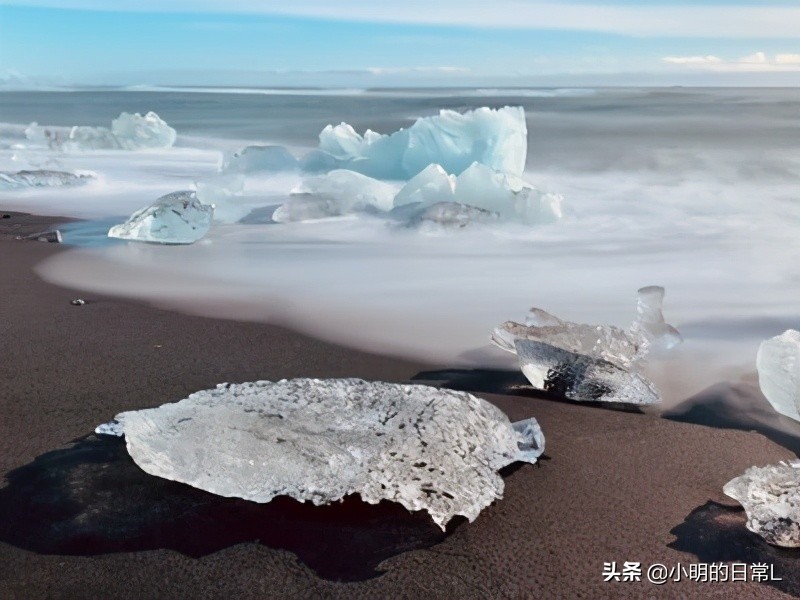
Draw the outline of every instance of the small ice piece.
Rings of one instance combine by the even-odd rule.
[[[214,210],[213,206],[204,204],[198,199],[194,191],[179,191],[162,196],[155,203],[136,212],[124,223],[111,227],[107,237],[131,241],[150,242],[165,244],[191,244],[202,238],[209,230],[212,220]]]
[[[50,170],[22,170],[15,172],[0,172],[0,189],[14,189],[32,187],[60,187],[77,185],[82,184],[93,178],[93,174],[86,172],[70,172]]]
[[[658,286],[642,287],[638,292],[637,317],[627,331],[615,326],[582,324],[563,321],[541,309],[531,308],[524,325],[509,320],[493,330],[491,340],[497,347],[518,355],[522,371],[535,388],[561,394],[573,400],[598,400],[639,404],[659,402],[659,395],[654,385],[637,371],[650,349],[657,347],[671,348],[682,341],[679,332],[664,321],[661,309],[665,290]]]
[[[95,428],[95,434],[100,435],[105,435],[118,437],[122,437],[124,433],[122,424],[115,420],[110,421],[110,422],[99,425]]]
[[[569,351],[547,343],[523,339],[516,341],[515,346],[522,372],[534,388],[548,392],[558,396],[577,401],[596,401],[643,405],[654,404],[660,402],[660,396],[654,385],[641,375],[619,366],[609,361]]]
[[[275,211],[273,218],[276,222],[300,221],[348,214],[358,212],[389,212],[392,208],[396,190],[393,186],[350,170],[338,169],[323,175],[308,178],[298,187],[292,191],[293,198]]]
[[[762,342],[758,350],[756,362],[760,389],[775,410],[779,413],[796,420],[800,421],[800,332],[790,329],[780,335]]]
[[[416,227],[431,225],[447,228],[462,228],[475,223],[490,221],[498,219],[498,214],[487,210],[454,202],[440,202],[423,208],[409,220],[409,226]]]
[[[296,171],[299,167],[298,161],[284,146],[274,145],[251,145],[225,157],[222,168],[222,172],[239,173],[275,172]]]
[[[22,239],[49,243],[59,243],[59,244],[63,242],[62,233],[58,230],[48,231],[40,232],[28,235],[23,237]]]
[[[544,451],[544,437],[535,418],[511,424],[505,414],[493,405],[471,394],[419,385],[396,384],[349,379],[332,380],[298,379],[218,385],[215,389],[199,391],[183,400],[156,408],[122,413],[116,416],[132,458],[145,472],[224,496],[265,503],[282,494],[318,505],[335,502],[350,494],[358,494],[371,505],[386,500],[400,503],[411,511],[425,510],[442,529],[457,514],[473,521],[483,508],[502,497],[504,482],[497,471],[516,461],[535,463]],[[98,433],[119,434],[115,424],[98,427]]]
[[[800,460],[762,467],[754,466],[749,468],[741,475],[728,482],[723,489],[724,493],[741,504],[747,515],[747,529],[759,535],[768,543],[776,546],[792,548],[800,547]]]
[[[676,328],[666,323],[662,312],[665,289],[660,286],[649,286],[638,289],[637,312],[637,317],[629,329],[630,336],[637,340],[640,347],[638,352],[645,354],[653,348],[670,349],[682,342],[682,337]]]
[[[176,131],[155,113],[151,111],[143,116],[138,113],[132,114],[124,112],[117,118],[113,120],[110,127],[75,126],[70,129],[55,127],[43,127],[34,122],[25,130],[26,138],[36,144],[43,144],[54,150],[72,151],[95,150],[135,150],[151,148],[168,148],[173,146],[177,136]]]
[[[460,174],[475,161],[496,170],[519,176],[524,170],[527,151],[527,129],[523,107],[507,107],[497,109],[483,107],[462,114],[452,110],[441,110],[437,116],[419,118],[412,126],[389,135],[383,135],[367,129],[362,137],[350,124],[329,125],[319,134],[319,149],[327,158],[317,154],[311,162],[319,164],[329,161],[339,167],[354,170],[376,178],[405,180],[413,177],[432,164],[440,164],[447,173]]]

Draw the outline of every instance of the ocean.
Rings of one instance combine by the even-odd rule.
[[[121,90],[0,93],[0,171],[40,168],[94,171],[97,181],[76,188],[0,191],[2,208],[87,219],[65,229],[65,240],[75,246],[38,266],[39,275],[59,285],[138,299],[178,310],[225,318],[275,322],[336,343],[391,355],[409,356],[452,367],[514,367],[513,357],[487,345],[491,328],[506,320],[520,320],[532,305],[576,322],[627,325],[635,315],[636,289],[652,284],[666,287],[665,317],[681,331],[686,342],[666,356],[653,356],[647,368],[669,404],[679,402],[717,383],[753,379],[758,343],[789,328],[800,328],[800,241],[800,89],[713,89],[691,88],[323,90],[192,89],[140,88]],[[282,144],[298,155],[316,146],[318,133],[328,124],[349,123],[357,129],[389,133],[445,108],[458,110],[522,105],[529,130],[525,178],[531,185],[564,195],[564,217],[555,223],[530,227],[506,223],[434,233],[398,228],[371,217],[344,217],[308,223],[275,224],[262,217],[302,181],[301,174],[248,178],[244,195],[201,242],[185,247],[108,243],[106,229],[162,195],[216,177],[223,153],[254,143]],[[123,111],[144,113],[153,110],[179,132],[176,147],[167,150],[66,152],[25,148],[24,128],[29,124],[106,126]]]

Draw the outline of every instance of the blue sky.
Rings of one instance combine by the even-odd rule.
[[[160,84],[165,85],[432,85],[621,84],[632,83],[675,84],[800,84],[800,3],[790,0],[758,3],[731,0],[705,0],[702,5],[685,0],[647,2],[590,0],[551,1],[521,0],[383,0],[299,0],[275,2],[268,0],[35,0],[12,2],[0,1],[0,77],[17,81],[86,85]]]

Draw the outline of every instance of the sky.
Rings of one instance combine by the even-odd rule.
[[[183,0],[0,0],[0,87],[158,85],[376,87],[388,86],[533,85],[800,85],[800,1],[684,0],[571,0],[565,1],[499,0]]]

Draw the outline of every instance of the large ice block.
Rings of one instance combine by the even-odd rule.
[[[679,332],[664,321],[662,310],[664,289],[657,286],[648,286],[638,290],[637,315],[627,331],[615,326],[582,324],[562,320],[539,308],[531,309],[524,324],[508,321],[494,329],[490,340],[500,348],[518,355],[521,369],[535,388],[559,392],[566,397],[576,400],[598,400],[639,404],[648,404],[660,401],[654,385],[638,372],[638,368],[650,350],[656,347],[671,348],[682,341]]]
[[[328,125],[319,135],[319,148],[334,165],[382,179],[410,179],[432,164],[439,164],[449,173],[459,174],[476,161],[495,170],[519,176],[524,170],[527,151],[527,129],[523,107],[507,107],[498,109],[480,108],[462,114],[452,110],[441,110],[439,115],[420,118],[410,127],[385,136],[368,129],[362,136],[350,124]],[[322,157],[317,155],[314,162],[323,163]]]
[[[50,170],[22,170],[15,172],[0,172],[0,189],[14,189],[34,187],[60,187],[78,185],[86,182],[92,179],[95,175],[85,172],[80,172],[76,173],[70,172]]]
[[[214,210],[213,206],[204,204],[198,199],[194,191],[179,191],[162,196],[155,203],[136,212],[124,223],[112,227],[108,233],[108,237],[131,241],[148,242],[167,244],[191,244],[202,238],[208,231],[211,225]]]
[[[741,475],[728,482],[723,489],[724,493],[741,504],[745,510],[747,517],[746,528],[761,536],[766,542],[778,546],[792,548],[800,548],[800,460],[789,463],[782,462],[776,465],[762,467],[754,466],[749,468]]]
[[[791,329],[778,336],[762,342],[758,350],[756,362],[759,379],[759,385],[764,395],[776,411],[793,419],[800,421],[800,332]]]
[[[125,436],[128,451],[136,463],[149,474],[185,483],[221,496],[233,496],[264,503],[282,494],[318,505],[339,501],[346,495],[359,493],[364,501],[375,504],[383,500],[398,502],[411,511],[425,510],[442,529],[455,514],[474,520],[483,508],[502,497],[504,483],[497,470],[516,461],[535,463],[544,450],[544,437],[535,418],[511,424],[503,412],[491,404],[467,393],[422,386],[371,382],[354,379],[332,380],[297,379],[218,385],[215,389],[199,391],[179,402],[150,409],[120,413],[112,423],[98,428],[99,433]]]

